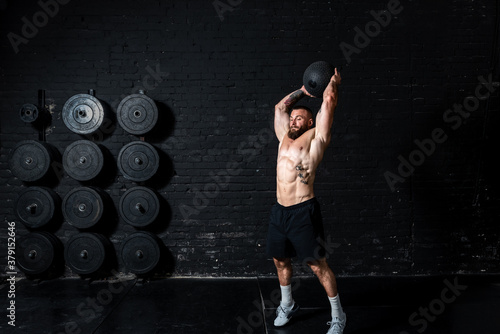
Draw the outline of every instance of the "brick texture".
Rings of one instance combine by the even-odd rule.
[[[154,188],[164,200],[162,220],[150,230],[160,237],[175,261],[173,275],[218,276],[274,275],[273,262],[264,255],[269,211],[275,199],[275,171],[278,142],[272,131],[274,105],[284,96],[300,87],[304,69],[315,60],[328,60],[340,69],[343,79],[333,127],[333,138],[317,173],[315,193],[321,203],[327,239],[331,247],[329,261],[337,275],[408,275],[450,273],[499,273],[499,184],[495,161],[498,139],[498,87],[481,85],[480,77],[498,83],[498,10],[494,0],[433,2],[429,1],[228,1],[69,1],[43,0],[26,5],[8,0],[1,9],[0,118],[0,241],[0,268],[7,266],[7,221],[17,221],[13,207],[20,191],[29,186],[13,176],[8,166],[9,151],[22,139],[39,139],[39,131],[19,119],[18,112],[23,103],[37,103],[37,90],[44,89],[53,120],[45,132],[46,140],[62,153],[71,142],[87,138],[71,132],[63,123],[62,108],[68,98],[92,89],[108,108],[107,127],[92,138],[112,155],[111,177],[92,185],[105,189],[115,206],[106,227],[96,229],[110,239],[118,252],[122,241],[136,230],[117,215],[120,196],[129,188],[142,184]],[[127,180],[118,171],[115,164],[121,147],[140,138],[125,132],[116,121],[115,113],[122,98],[143,88],[160,105],[161,118],[157,130],[143,139],[159,149],[163,158],[159,176],[150,182],[138,183]],[[64,173],[51,186],[62,198],[73,188],[81,184]],[[63,221],[52,230],[65,244],[78,230]],[[397,171],[402,163],[398,157],[418,164],[407,177]],[[446,141],[429,144],[434,129],[441,129]],[[316,98],[302,101],[316,111],[322,102]],[[19,221],[16,225],[18,239],[30,232]],[[470,114],[465,117],[453,108],[456,104]],[[428,143],[426,154],[414,140]],[[128,271],[118,257],[117,270]],[[474,100],[478,88],[484,98]],[[310,274],[307,270],[297,269],[298,274]],[[67,268],[64,276],[75,275]]]

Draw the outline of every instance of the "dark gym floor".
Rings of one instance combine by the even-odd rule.
[[[114,281],[91,281],[87,279],[61,279],[42,281],[22,279],[15,283],[15,327],[8,325],[6,302],[2,303],[0,333],[131,333],[135,334],[168,333],[260,334],[267,333],[292,334],[327,333],[330,307],[322,288],[314,277],[296,279],[294,283],[294,298],[301,306],[301,310],[288,325],[281,328],[274,328],[273,323],[279,292],[278,279],[270,278],[221,279],[197,278],[169,278],[147,281],[129,277]],[[467,333],[500,334],[500,276],[459,276],[436,277],[338,277],[341,301],[347,316],[347,327],[344,333],[390,333],[394,334],[433,333]],[[7,297],[10,287],[9,282],[4,280],[0,286],[0,294]]]

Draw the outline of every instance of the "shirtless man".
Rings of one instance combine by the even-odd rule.
[[[337,103],[337,87],[342,79],[336,70],[324,92],[322,105],[316,117],[316,127],[312,127],[314,122],[312,113],[308,108],[301,106],[294,106],[297,101],[306,95],[311,96],[306,90],[304,86],[282,99],[275,107],[274,127],[279,143],[277,163],[277,203],[272,207],[267,243],[267,254],[273,258],[276,267],[281,290],[281,301],[276,313],[275,326],[284,326],[300,308],[292,298],[291,289],[292,267],[291,258],[297,256],[309,266],[318,278],[325,290],[331,303],[332,321],[328,323],[330,328],[327,334],[342,334],[345,327],[346,317],[342,309],[337,291],[336,279],[325,258],[325,251],[318,240],[324,239],[322,220],[319,204],[315,197],[313,187],[316,170],[330,141],[334,113]]]

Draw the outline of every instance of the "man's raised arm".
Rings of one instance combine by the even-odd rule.
[[[304,85],[301,88],[291,93],[283,98],[275,107],[275,114],[274,123],[275,133],[277,137],[280,142],[285,134],[289,131],[289,112],[293,105],[303,97],[306,95],[312,96],[306,91]]]
[[[331,138],[331,129],[333,121],[334,111],[337,105],[338,97],[338,92],[337,87],[340,83],[341,79],[340,75],[335,67],[335,74],[331,77],[330,82],[325,90],[323,94],[323,102],[321,108],[317,114],[316,119],[316,127],[315,140],[319,140],[323,148],[326,148],[330,142]]]

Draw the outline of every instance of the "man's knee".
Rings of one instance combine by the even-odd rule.
[[[291,259],[287,258],[273,258],[275,265],[277,269],[282,269],[289,268],[291,265]]]
[[[329,267],[327,261],[326,263],[326,259],[319,259],[321,260],[316,260],[307,262],[308,265],[311,269],[316,275],[320,275],[329,270]]]

